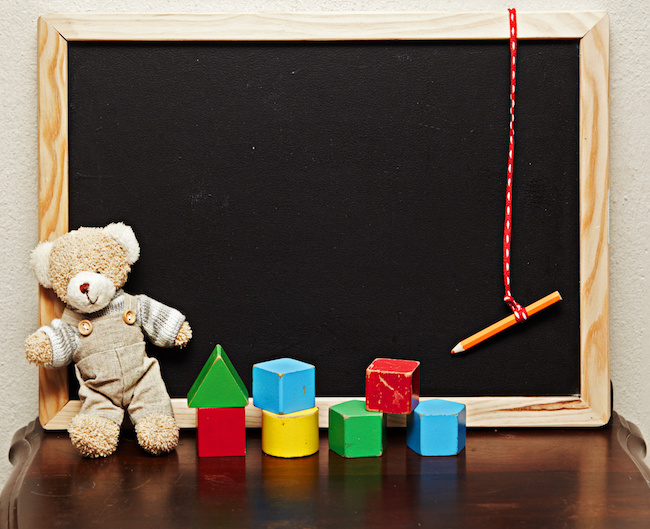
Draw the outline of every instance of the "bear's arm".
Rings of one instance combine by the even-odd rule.
[[[153,344],[162,347],[171,347],[175,345],[175,341],[185,320],[185,316],[179,311],[173,308],[167,306],[143,294],[136,296],[138,300],[138,317],[142,325],[142,329]]]
[[[49,326],[43,326],[30,336],[26,342],[26,348],[33,347],[36,343],[41,344],[45,335],[51,346],[52,354],[50,362],[41,363],[37,361],[34,363],[40,363],[46,367],[53,368],[63,367],[67,365],[72,361],[72,357],[78,346],[79,342],[79,331],[74,327],[65,323],[59,319],[54,319]],[[27,356],[31,361],[29,350],[26,350]]]

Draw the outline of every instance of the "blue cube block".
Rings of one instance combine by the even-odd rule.
[[[461,452],[465,446],[466,434],[466,408],[464,404],[438,399],[434,399],[421,402],[407,420],[407,445],[414,451],[423,456],[444,456],[455,455]]]
[[[284,358],[255,364],[252,373],[252,389],[254,406],[276,414],[287,414],[315,407],[315,367],[310,364],[289,358]]]

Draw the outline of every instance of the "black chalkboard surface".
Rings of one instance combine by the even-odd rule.
[[[525,305],[559,289],[563,301],[464,355],[449,355],[455,343],[510,313],[503,302],[502,241],[509,113],[509,53],[507,41],[273,42],[69,42],[69,228],[123,221],[133,226],[143,249],[125,289],[147,294],[184,311],[194,330],[194,341],[183,351],[149,349],[159,359],[172,397],[184,397],[216,343],[222,344],[249,389],[253,363],[287,355],[314,364],[317,369],[317,394],[325,396],[363,395],[365,367],[378,356],[421,360],[421,394],[431,396],[509,396],[574,395],[580,394],[579,163],[579,40],[522,40],[518,54],[512,275],[514,296]]]

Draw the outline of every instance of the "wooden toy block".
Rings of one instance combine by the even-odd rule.
[[[386,441],[386,416],[379,412],[367,411],[364,401],[352,400],[332,406],[329,411],[329,448],[336,453],[344,457],[351,458],[382,456]]]
[[[319,449],[319,416],[317,407],[288,414],[278,414],[262,409],[262,451],[269,455],[282,458],[294,458],[303,457],[315,454]]]
[[[418,404],[419,400],[420,378],[419,370],[420,362],[411,360],[379,358],[374,360],[366,370],[366,406],[369,411],[398,414],[410,414]]]
[[[192,386],[187,396],[188,406],[195,408],[220,408],[243,407],[247,406],[249,402],[249,394],[241,379],[221,345],[217,345]]]
[[[413,414],[407,418],[407,445],[414,451],[423,456],[444,456],[455,455],[461,452],[465,446],[466,434],[466,408],[464,404],[438,399],[421,402],[416,408]]]
[[[287,414],[313,408],[315,404],[315,367],[310,364],[289,358],[283,358],[260,363],[254,365],[252,374],[253,402],[255,406],[264,410],[279,414]]]
[[[232,408],[198,408],[197,413],[197,448],[199,457],[211,457],[242,456],[246,455],[245,407],[234,407]]]

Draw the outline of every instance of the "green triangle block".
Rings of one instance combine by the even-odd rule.
[[[243,407],[248,405],[249,394],[244,384],[221,345],[217,345],[192,386],[187,396],[188,406],[195,408],[210,408]]]

